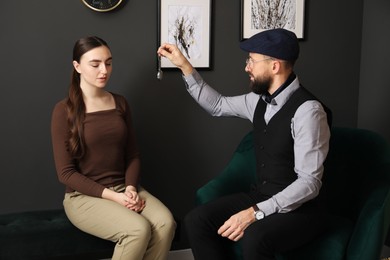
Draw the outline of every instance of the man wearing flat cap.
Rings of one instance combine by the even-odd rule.
[[[197,207],[187,214],[185,220],[189,241],[196,260],[222,260],[233,259],[233,255],[226,245],[232,241],[240,241],[244,260],[261,260],[276,259],[275,254],[293,249],[303,245],[315,238],[324,228],[325,216],[321,201],[318,197],[322,183],[323,165],[329,149],[330,129],[330,111],[315,97],[301,85],[293,69],[299,54],[299,44],[295,34],[285,29],[272,29],[257,34],[240,43],[240,48],[248,53],[245,70],[249,74],[251,93],[232,97],[223,96],[209,86],[175,45],[163,44],[157,51],[159,55],[167,58],[182,71],[186,87],[191,96],[208,112],[214,116],[233,116],[248,119],[253,123],[254,144],[256,157],[256,170],[258,181],[251,188],[249,193],[241,193],[226,196]]]

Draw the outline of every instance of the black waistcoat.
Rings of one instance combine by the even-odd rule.
[[[317,100],[312,94],[302,87],[295,91],[286,103],[271,119],[267,125],[264,119],[264,115],[266,110],[266,103],[260,98],[254,114],[254,141],[256,157],[256,168],[258,180],[257,186],[257,190],[263,194],[270,197],[281,191],[297,179],[297,175],[294,170],[294,143],[291,131],[291,121],[298,107],[305,102],[309,100]]]

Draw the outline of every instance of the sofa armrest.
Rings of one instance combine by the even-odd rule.
[[[196,195],[196,201],[197,205],[202,204],[219,197],[230,194],[240,192],[245,192],[250,190],[251,184],[256,182],[256,169],[255,156],[253,148],[243,149],[241,144],[234,154],[231,160],[225,169],[217,176],[213,179],[197,190]]]
[[[388,230],[390,222],[390,185],[387,183],[377,185],[380,186],[372,190],[371,194],[367,196],[367,200],[365,201],[362,209],[356,222],[355,227],[350,240],[347,254],[351,260],[358,260],[368,259],[377,253],[377,259],[380,259],[380,253],[386,237],[385,231]]]

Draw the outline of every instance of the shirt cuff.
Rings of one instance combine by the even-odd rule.
[[[183,79],[185,82],[187,86],[188,89],[190,86],[197,85],[199,81],[203,80],[202,79],[200,75],[196,70],[197,69],[193,69],[192,73],[186,76],[184,75],[182,75]]]
[[[271,198],[267,200],[256,204],[259,209],[263,212],[265,216],[268,216],[273,214],[277,212],[277,208],[274,205],[274,201],[273,203],[272,198]]]

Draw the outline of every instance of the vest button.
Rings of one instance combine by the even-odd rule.
[[[262,162],[261,167],[264,168],[265,166],[264,162],[263,164]]]
[[[262,150],[264,149],[264,146],[262,146],[258,147]]]
[[[263,181],[262,183],[264,186],[267,182],[268,181]]]
[[[266,134],[267,132],[266,128],[265,130],[264,128],[263,133]]]

